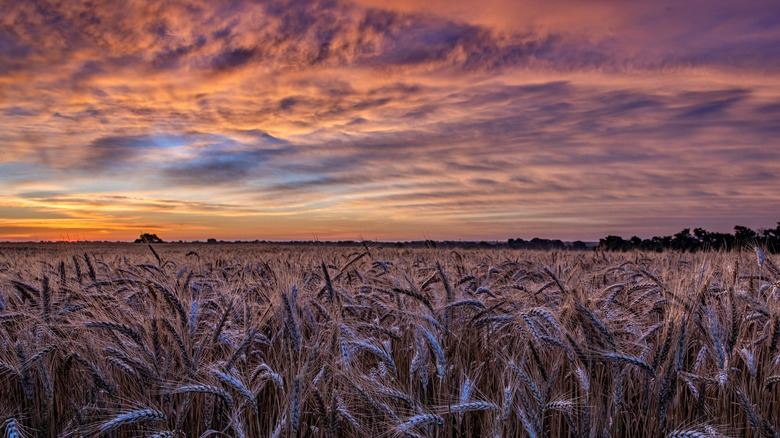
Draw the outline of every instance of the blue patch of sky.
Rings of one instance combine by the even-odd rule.
[[[34,163],[17,162],[12,161],[0,164],[0,180],[12,182],[25,181],[38,178],[40,176],[46,174],[47,170],[41,166]]]

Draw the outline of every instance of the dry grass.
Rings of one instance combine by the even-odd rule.
[[[219,245],[188,246],[168,244],[156,246],[154,253],[142,245],[5,245],[0,250],[0,432],[7,436],[235,436],[477,437],[482,436],[607,436],[744,437],[777,436],[780,377],[780,273],[768,254],[760,270],[755,253],[629,254],[427,250]]]

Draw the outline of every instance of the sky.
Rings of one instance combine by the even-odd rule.
[[[592,240],[611,234],[644,237],[673,234],[686,227],[728,232],[736,225],[774,229],[780,217],[780,4],[775,0],[588,1],[510,0],[334,0],[72,1],[0,0],[0,240],[131,240],[148,231],[166,240],[357,240],[499,240],[535,237]]]

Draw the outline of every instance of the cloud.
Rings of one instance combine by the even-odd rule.
[[[690,108],[686,109],[682,114],[678,115],[683,118],[696,118],[722,114],[729,108],[743,99],[740,97],[732,97],[726,99],[710,101],[694,105]]]
[[[178,45],[174,48],[163,48],[157,51],[153,56],[151,63],[153,69],[170,70],[174,70],[180,68],[182,61],[193,54],[197,52],[207,44],[207,38],[203,35],[198,35],[194,41],[188,44],[182,44]]]
[[[227,49],[217,54],[210,62],[212,68],[217,71],[223,71],[237,68],[249,63],[259,55],[259,50],[255,47],[248,48],[240,47],[239,48]]]
[[[2,112],[4,116],[15,116],[24,117],[37,115],[39,113],[36,111],[28,108],[17,106],[12,106],[10,107],[5,107]]]
[[[108,136],[95,139],[87,146],[87,152],[80,164],[81,168],[93,171],[104,171],[120,169],[125,166],[136,164],[143,164],[143,160],[153,160],[149,153],[158,150],[180,146],[188,142],[187,136],[167,135],[131,135],[129,136]]]
[[[263,151],[251,152],[208,153],[191,160],[164,168],[161,176],[178,184],[197,186],[203,184],[213,184],[236,183],[249,176],[250,172],[263,164],[265,160]]]
[[[606,2],[596,4],[455,0],[451,2],[295,1],[162,3],[134,0],[124,4],[99,1],[85,4],[14,2],[0,21],[0,76],[6,104],[0,107],[0,180],[9,203],[45,212],[47,206],[121,229],[140,224],[178,223],[201,227],[225,225],[229,214],[243,217],[230,225],[247,233],[266,222],[277,235],[301,235],[290,227],[374,227],[400,233],[402,229],[481,230],[484,236],[522,224],[532,230],[587,226],[596,231],[636,223],[678,224],[697,214],[725,224],[759,203],[770,213],[780,206],[765,190],[773,184],[780,128],[777,27],[770,24],[779,13],[774,3],[758,0],[749,8],[721,0],[670,5]],[[89,215],[96,208],[112,212],[95,219]],[[664,198],[669,207],[653,209]]]
[[[287,141],[273,136],[263,131],[257,129],[238,131],[245,139],[219,135],[190,134],[191,144],[185,156],[181,156],[166,164],[161,164],[159,176],[165,181],[179,185],[201,187],[205,184],[212,185],[238,185],[249,182],[261,176],[259,170],[268,168],[272,159],[289,155],[286,149],[290,145]]]

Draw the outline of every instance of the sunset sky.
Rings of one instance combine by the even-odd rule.
[[[777,0],[615,1],[421,0],[227,1],[56,1],[0,0],[0,240],[131,240],[148,231],[168,240],[341,239],[415,240],[430,239],[499,240],[537,237],[592,240],[611,234],[646,237],[697,227],[726,232],[736,225],[773,228],[780,219],[780,6]]]

